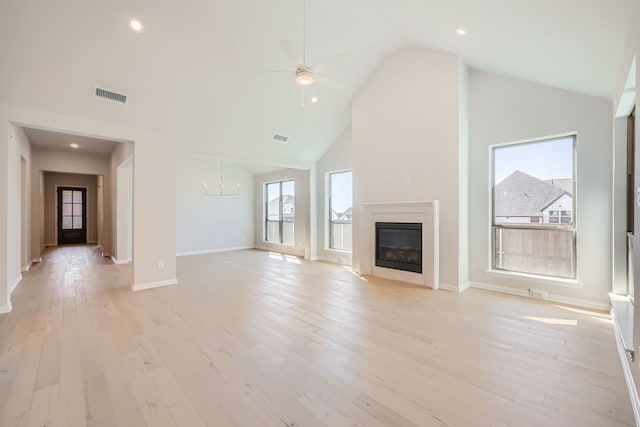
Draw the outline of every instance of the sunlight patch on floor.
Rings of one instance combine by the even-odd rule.
[[[578,322],[576,319],[564,319],[556,318],[542,317],[528,316],[524,316],[524,319],[546,324],[554,325],[571,326],[577,326]]]

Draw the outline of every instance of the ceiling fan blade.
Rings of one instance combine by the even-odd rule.
[[[302,64],[302,60],[299,55],[288,40],[280,40],[279,43],[281,47],[287,56],[291,61],[294,65],[298,66],[296,65]]]
[[[343,53],[338,55],[337,55],[323,60],[311,66],[310,68],[315,68],[319,66],[321,66],[333,61],[346,58],[347,57],[351,55],[348,53]]]
[[[316,82],[320,85],[337,91],[341,91],[344,90],[344,86],[332,79],[328,77],[320,75],[315,74],[314,77]]]

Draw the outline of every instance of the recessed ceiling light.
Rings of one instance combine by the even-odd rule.
[[[318,98],[315,96],[311,98],[311,102],[315,104],[316,103],[318,102]]]
[[[79,147],[80,146],[76,143],[71,143],[69,146],[74,149],[78,149]]]
[[[455,31],[457,35],[461,36],[465,36],[467,35],[467,31],[464,28],[458,27]]]
[[[128,26],[130,30],[136,33],[141,33],[144,31],[144,27],[141,21],[136,18],[130,18],[128,22]]]

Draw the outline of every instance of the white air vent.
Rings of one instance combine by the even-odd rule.
[[[288,141],[289,137],[287,136],[277,134],[273,136],[273,140],[277,142],[284,143],[285,143]]]
[[[118,93],[108,90],[96,87],[94,94],[97,98],[98,97],[121,103],[126,105],[128,100],[128,96],[123,94]]]

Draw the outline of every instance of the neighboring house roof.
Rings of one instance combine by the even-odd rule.
[[[332,219],[335,220],[351,220],[352,218],[352,211],[353,211],[352,207],[348,207],[344,212],[339,212],[334,209],[332,209]]]
[[[286,212],[287,208],[291,207],[295,204],[295,200],[294,196],[287,194],[286,193],[283,197],[283,210]],[[269,210],[272,211],[277,212],[279,208],[279,198],[275,198],[269,201]]]
[[[495,216],[500,217],[535,216],[540,216],[543,209],[565,194],[572,195],[563,189],[544,181],[520,171],[516,171],[495,186]]]
[[[570,195],[572,194],[573,190],[573,179],[571,178],[555,178],[553,179],[546,180],[544,181],[548,183],[560,188],[566,192]]]

